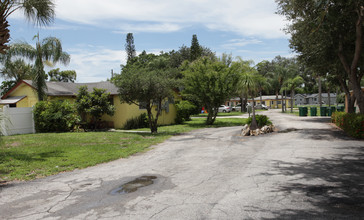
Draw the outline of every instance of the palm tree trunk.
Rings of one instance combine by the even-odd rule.
[[[7,49],[8,49],[8,46],[6,45],[9,41],[10,37],[10,32],[8,28],[9,26],[8,21],[5,19],[3,14],[1,15],[0,16],[0,52],[1,54],[5,54]]]
[[[294,91],[292,88],[291,93],[291,104],[290,109],[291,107],[291,113],[293,113],[293,99],[294,95]]]
[[[276,92],[276,109],[278,109],[278,94],[279,94],[277,90]]]
[[[250,126],[250,130],[256,130],[258,127],[255,115],[254,99],[253,95],[252,98],[253,103],[252,108],[252,121]]]

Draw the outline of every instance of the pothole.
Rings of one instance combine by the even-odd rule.
[[[111,195],[118,195],[130,193],[137,191],[140,188],[153,184],[155,179],[157,179],[157,177],[155,176],[141,176],[131,181],[126,183],[115,189],[110,192]]]

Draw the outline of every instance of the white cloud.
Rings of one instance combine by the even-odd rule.
[[[281,30],[286,22],[281,16],[275,14],[276,6],[274,0],[232,0],[228,1],[222,0],[185,0],[182,2],[179,0],[139,0],[135,1],[125,0],[110,0],[106,1],[92,0],[77,0],[77,4],[72,0],[56,0],[56,8],[57,18],[72,22],[101,26],[118,29],[114,31],[128,32],[132,31],[163,32],[176,31],[182,28],[194,25],[201,25],[214,30],[232,31],[239,34],[249,36],[259,36],[265,38],[275,38],[286,37]]]
[[[116,50],[108,49],[103,47],[90,45],[79,45],[75,48],[66,48],[66,50],[71,56],[71,61],[69,65],[59,67],[63,70],[75,70],[77,74],[77,82],[92,82],[105,81],[106,79],[111,77],[111,69],[115,73],[120,73],[121,68],[120,67],[121,64],[126,65],[126,52],[123,50]],[[153,50],[147,51],[147,53],[153,53],[159,55],[161,50],[155,49]],[[137,51],[137,55],[141,53],[141,51]],[[54,67],[57,68],[58,66]]]
[[[233,40],[229,40],[228,43],[221,45],[224,49],[236,49],[240,47],[243,47],[249,45],[255,44],[259,44],[264,43],[260,40],[256,39],[231,39]]]

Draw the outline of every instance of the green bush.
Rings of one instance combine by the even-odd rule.
[[[332,122],[342,129],[350,136],[357,138],[364,139],[364,114],[356,113],[335,112],[334,112],[331,117]]]
[[[147,117],[146,113],[144,113],[138,116],[139,117],[132,118],[126,121],[126,122],[123,127],[123,129],[128,130],[133,129],[144,128],[148,128],[149,126]]]
[[[266,115],[255,115],[257,123],[259,128],[261,128],[266,125],[271,125],[272,123]],[[252,119],[252,117],[249,117],[247,121],[247,124],[251,125]]]
[[[75,105],[67,101],[57,100],[52,101],[42,101],[37,103],[34,108],[33,112],[34,114],[35,128],[37,132],[66,132],[70,131],[74,129],[76,125],[80,120],[76,110]]]
[[[184,121],[189,121],[191,120],[190,116],[195,113],[196,106],[191,103],[191,102],[183,100],[184,101],[177,102],[176,105],[177,110],[177,114],[175,122],[178,124],[180,124]]]

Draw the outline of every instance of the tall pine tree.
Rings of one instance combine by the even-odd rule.
[[[197,59],[202,56],[202,50],[200,46],[198,41],[197,36],[195,33],[192,37],[191,46],[191,50],[190,54],[191,58],[191,61],[193,61]]]
[[[135,57],[136,57],[136,52],[134,42],[134,38],[132,33],[128,33],[126,39],[125,49],[127,54],[127,63]]]

